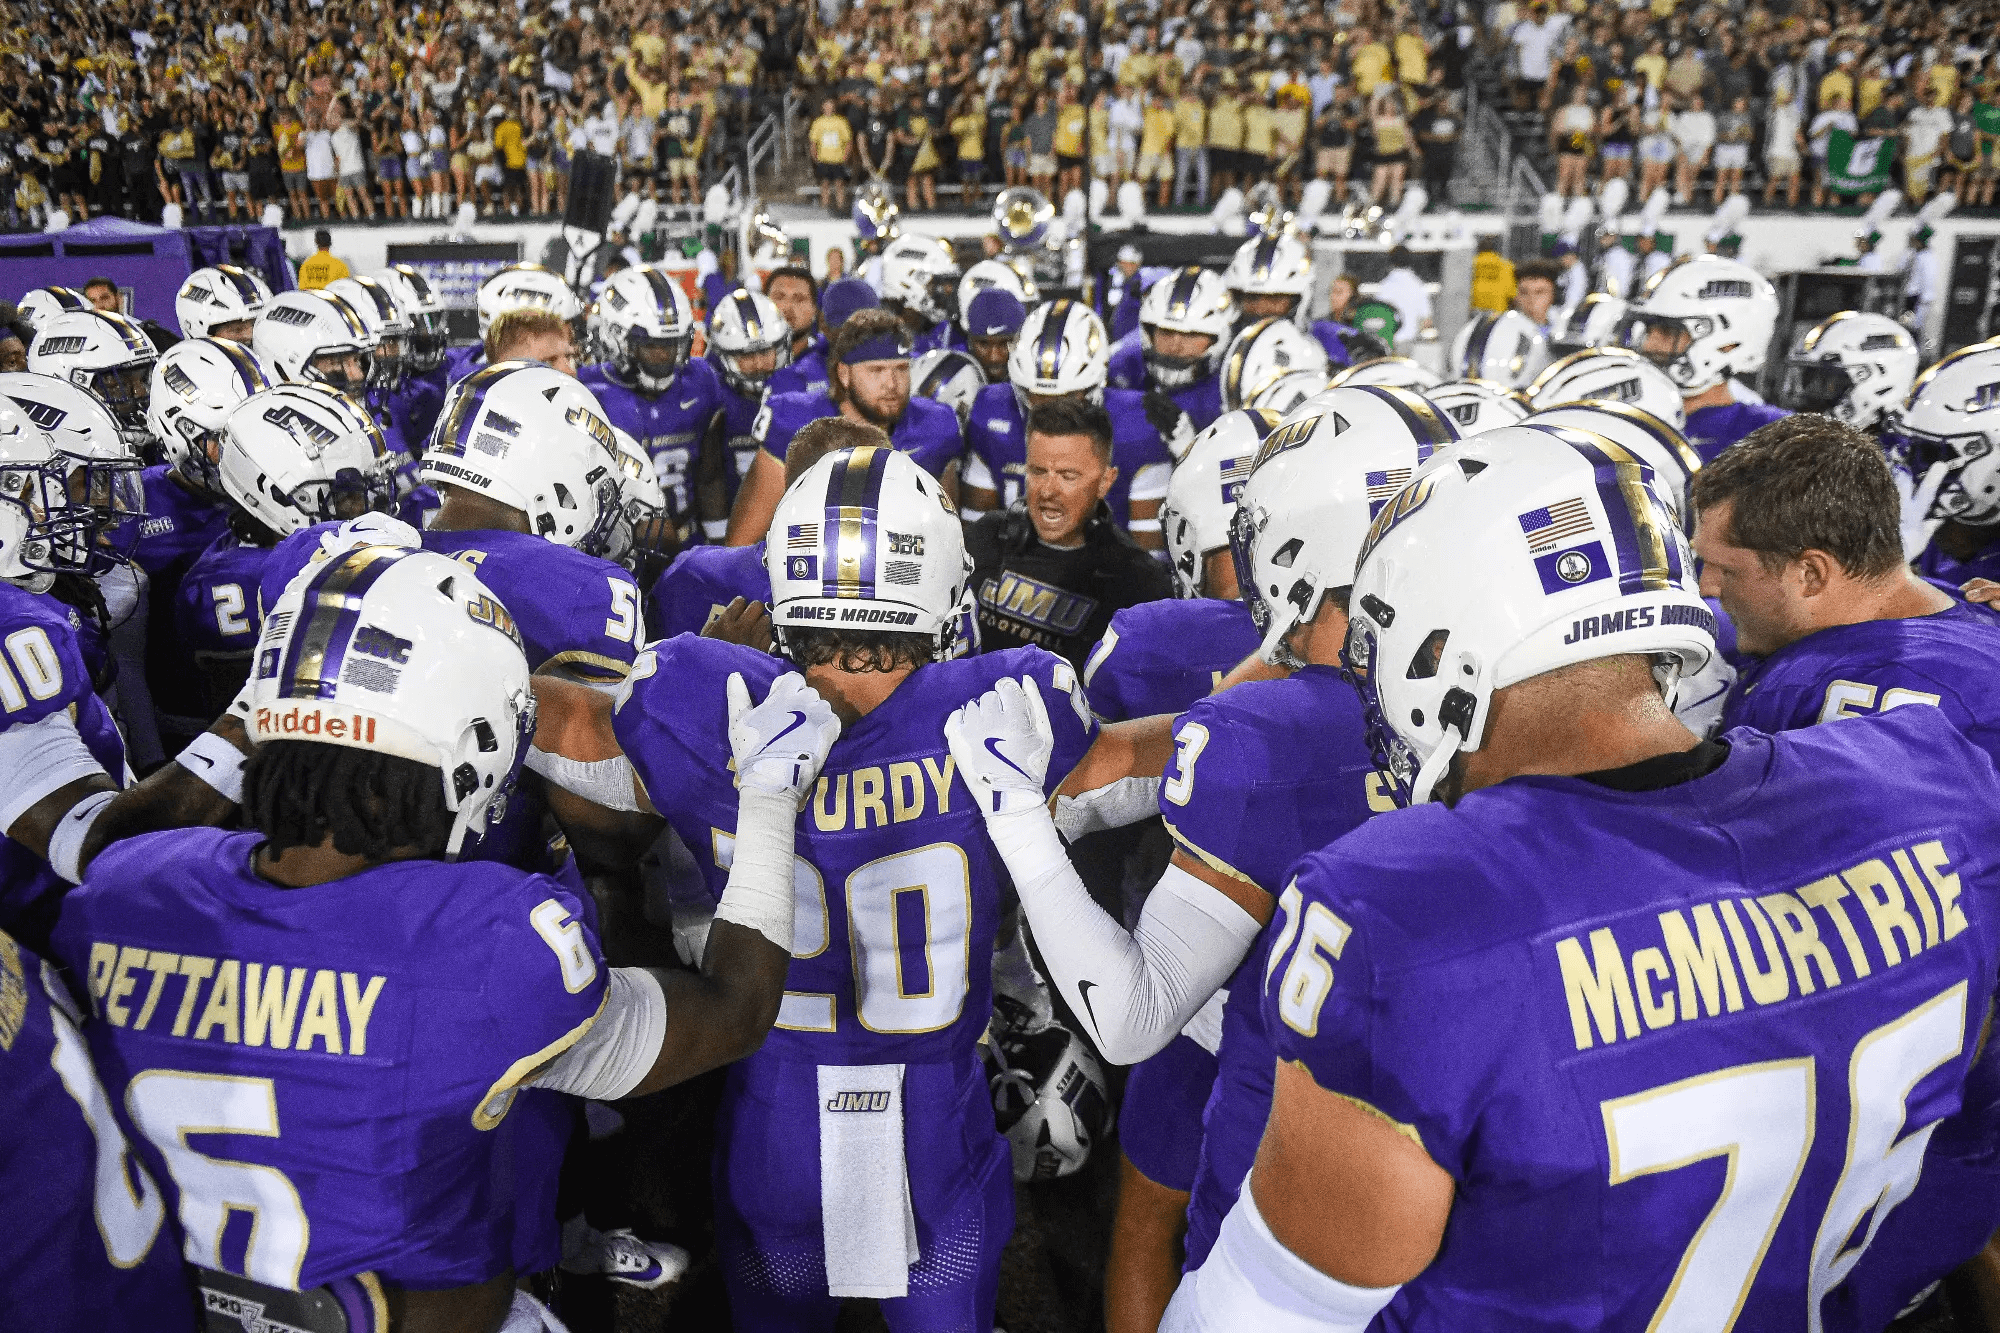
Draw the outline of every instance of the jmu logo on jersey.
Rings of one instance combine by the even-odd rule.
[[[892,1094],[886,1091],[864,1091],[860,1092],[838,1092],[826,1102],[826,1111],[837,1113],[858,1112],[885,1112],[890,1109]]]
[[[1014,571],[1004,571],[999,578],[986,580],[980,591],[980,601],[992,612],[1018,619],[1038,628],[1061,635],[1073,634],[1088,621],[1097,604],[1095,600],[1034,579]]]

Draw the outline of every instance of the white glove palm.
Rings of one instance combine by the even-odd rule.
[[[960,708],[945,723],[945,735],[959,774],[972,792],[982,814],[989,819],[1046,806],[1044,784],[1053,748],[1053,733],[1038,684],[1032,676],[1019,679],[1005,678],[980,698]]]
[[[842,727],[828,703],[794,671],[774,679],[765,699],[753,706],[741,673],[732,673],[727,683],[728,731],[739,787],[786,796],[798,802],[814,782]]]

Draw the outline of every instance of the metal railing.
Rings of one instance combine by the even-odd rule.
[[[1504,191],[1501,206],[1510,222],[1535,214],[1542,199],[1548,192],[1547,186],[1525,156],[1513,156],[1508,176],[1504,180]]]
[[[795,89],[787,88],[781,106],[780,165],[787,165],[792,154],[796,151],[796,137],[799,125],[804,121],[804,100]]]
[[[727,188],[732,202],[740,201],[744,198],[743,173],[741,165],[731,165],[715,182]]]
[[[778,118],[775,114],[766,116],[752,131],[746,143],[745,152],[746,175],[752,190],[756,188],[759,165],[770,158],[774,183],[779,169],[782,140]]]

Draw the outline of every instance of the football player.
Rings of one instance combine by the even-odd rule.
[[[196,716],[221,715],[245,684],[262,623],[261,585],[274,548],[293,534],[315,524],[345,521],[369,512],[390,513],[396,495],[395,461],[372,414],[348,397],[313,383],[280,385],[245,399],[225,418],[214,468],[216,481],[229,505],[228,528],[192,562],[174,592],[174,635],[182,672],[193,676],[202,692]]]
[[[1740,730],[1701,742],[1669,711],[1663,691],[1714,650],[1692,559],[1644,464],[1606,440],[1529,429],[1472,439],[1420,473],[1377,517],[1355,573],[1350,658],[1406,811],[1368,823],[1292,868],[1258,959],[1259,1001],[1276,1047],[1274,1101],[1250,1177],[1208,1258],[1179,1289],[1162,1329],[1598,1327],[1884,1328],[1926,1287],[1985,1244],[2000,1216],[1986,1147],[1996,1127],[1981,1036],[1994,985],[1997,937],[1980,922],[2000,907],[1999,784],[1987,759],[1932,708],[1787,736]]]
[[[254,323],[273,296],[266,282],[254,269],[230,264],[195,269],[184,282],[175,296],[175,313],[183,338],[215,337],[247,346],[252,342]]]
[[[105,407],[76,387],[23,372],[0,376],[0,831],[0,928],[30,948],[44,949],[64,892],[105,844],[131,833],[222,818],[230,811],[229,776],[213,774],[217,754],[240,766],[240,756],[224,734],[209,734],[143,784],[132,786],[122,737],[100,693],[107,680],[100,596],[93,581],[118,559],[103,534],[128,527],[140,514],[139,466]]]
[[[1137,331],[1119,339],[1110,350],[1106,382],[1118,389],[1150,389],[1168,396],[1187,414],[1195,431],[1206,430],[1221,413],[1218,371],[1234,327],[1235,311],[1232,295],[1219,274],[1192,266],[1179,269],[1156,281],[1139,300]]]
[[[960,315],[956,295],[961,275],[948,240],[907,235],[894,241],[882,254],[882,306],[898,316],[909,331],[914,355],[946,348],[965,349],[965,334],[957,322]]]
[[[979,366],[987,384],[1003,383],[1007,378],[1007,367],[1013,346],[1026,319],[1027,309],[1013,292],[997,286],[977,292],[965,309],[966,347]]]
[[[726,296],[710,314],[707,330],[709,356],[723,389],[705,448],[718,452],[725,492],[705,524],[712,539],[719,540],[726,534],[726,516],[759,448],[752,429],[775,372],[788,362],[792,343],[791,332],[774,301],[762,294],[739,288]]]
[[[1290,318],[1322,345],[1330,365],[1338,370],[1360,359],[1351,348],[1379,353],[1380,342],[1347,325],[1328,320],[1307,320],[1307,303],[1313,294],[1313,265],[1309,245],[1289,228],[1255,237],[1240,245],[1224,275],[1224,283],[1235,301],[1237,327],[1270,317]]]
[[[1102,320],[1084,303],[1066,298],[1037,307],[1028,316],[1009,356],[1009,382],[987,386],[975,401],[966,435],[965,511],[969,520],[989,511],[1013,507],[1024,496],[1027,416],[1039,401],[1080,396],[1102,403],[1113,423],[1113,462],[1118,474],[1105,498],[1112,520],[1148,551],[1164,552],[1158,515],[1175,457],[1185,452],[1195,433],[1186,413],[1169,399],[1143,390],[1106,389],[1108,342]]]
[[[1896,428],[1906,438],[1915,492],[1905,507],[1904,550],[1920,573],[1956,586],[1973,579],[2000,580],[2000,400],[1984,387],[2000,380],[2000,348],[1981,343],[1950,354],[1918,377]]]
[[[1483,380],[1468,379],[1448,382],[1424,392],[1424,396],[1451,418],[1463,438],[1517,423],[1529,414],[1528,400],[1522,391]]]
[[[691,359],[695,318],[686,294],[669,275],[651,266],[639,266],[614,273],[593,307],[593,322],[605,359],[584,367],[578,376],[596,397],[603,415],[635,438],[650,458],[676,517],[698,513],[695,489],[698,454],[726,394],[712,361]]]
[[[1590,347],[1573,352],[1550,363],[1523,392],[1535,412],[1580,401],[1611,401],[1637,407],[1679,431],[1684,429],[1686,417],[1682,397],[1675,383],[1654,364],[1626,347]]]
[[[1514,308],[1496,313],[1482,310],[1463,327],[1452,345],[1449,363],[1454,379],[1479,379],[1517,389],[1526,389],[1550,362],[1548,338],[1529,316]]]
[[[1458,440],[1450,421],[1411,392],[1370,386],[1331,391],[1262,441],[1230,526],[1232,554],[1265,661],[1291,669],[1287,678],[1238,685],[1192,704],[1174,723],[1175,751],[1155,806],[1175,841],[1173,858],[1130,934],[1090,899],[1045,811],[982,807],[1055,984],[1108,1060],[1140,1064],[1127,1091],[1126,1152],[1108,1309],[1119,1330],[1156,1324],[1174,1287],[1174,1242],[1186,1218],[1188,1263],[1200,1265],[1247,1170],[1269,1103],[1273,1058],[1258,1006],[1262,959],[1251,947],[1277,900],[1292,862],[1392,805],[1371,758],[1358,698],[1343,676],[1351,571],[1372,519],[1433,451]],[[956,718],[948,735],[961,773],[971,785],[1019,786],[1013,764],[1033,775],[1050,707],[1010,681]]]
[[[204,1287],[233,1274],[239,1295],[284,1311],[288,1293],[332,1285],[410,1326],[498,1329],[514,1304],[508,1173],[522,1169],[517,1100],[530,1084],[602,1100],[656,1090],[753,1050],[777,1011],[792,927],[789,875],[758,881],[755,863],[727,884],[702,974],[606,968],[583,904],[555,880],[486,861],[451,861],[503,799],[534,718],[528,667],[507,610],[464,562],[392,546],[367,545],[319,563],[271,609],[246,710],[255,751],[243,773],[243,832],[176,833],[121,845],[64,904],[58,950],[90,994],[92,1048],[133,1128],[146,1169],[165,1187]],[[838,724],[793,676],[756,708],[732,686],[727,750],[746,791],[791,806],[807,788]],[[227,1163],[187,1146],[191,1125],[234,1143]],[[789,825],[767,835],[788,866]]]
[[[83,1018],[53,968],[0,931],[0,1095],[0,1186],[35,1226],[10,1228],[0,1240],[0,1304],[50,1329],[156,1328],[168,1333],[195,1333],[195,1298],[180,1260],[178,1227],[168,1223],[164,1196],[151,1174],[135,1159],[78,1030]]]
[[[1650,278],[1629,311],[1626,344],[1660,367],[1678,387],[1684,400],[1685,432],[1705,463],[1754,430],[1788,414],[1781,408],[1744,400],[1732,378],[1763,369],[1779,310],[1775,289],[1767,279],[1742,262],[1705,254],[1684,257]]]
[[[1980,745],[2000,755],[2000,614],[1960,601],[1905,565],[1897,529],[1898,497],[1881,449],[1863,433],[1824,417],[1801,415],[1760,431],[1696,475],[1691,489],[1704,590],[1717,597],[1735,625],[1738,649],[1756,659],[1741,672],[1725,706],[1724,723],[1776,732],[1920,703],[1939,708]]]
[[[120,314],[94,310],[60,314],[42,324],[28,354],[27,372],[57,377],[91,394],[111,412],[128,444],[136,451],[150,443],[146,420],[151,377],[159,355],[137,323]]]
[[[1323,349],[1288,320],[1271,316],[1243,327],[1231,341],[1218,376],[1222,410],[1235,411],[1259,404],[1259,400],[1292,376],[1301,377],[1285,389],[1297,403],[1328,386],[1328,368]]]
[[[947,662],[968,568],[959,523],[936,480],[900,450],[862,447],[825,456],[787,489],[765,550],[780,657],[685,634],[648,651],[615,701],[562,683],[537,681],[542,713],[533,765],[595,804],[558,807],[568,825],[608,818],[613,810],[659,811],[694,852],[710,885],[751,860],[796,883],[793,959],[777,1028],[759,1053],[730,1070],[716,1163],[718,1244],[736,1326],[747,1331],[831,1327],[842,1296],[873,1295],[893,1330],[992,1327],[1000,1250],[1012,1226],[1012,1174],[976,1050],[991,1013],[990,969],[1004,890],[975,808],[994,796],[959,780],[941,733],[947,715],[1002,676],[1031,677],[1053,702],[1048,778],[1030,797],[1039,806],[1065,781],[1079,790],[1164,759],[1163,734],[1128,724],[1100,730],[1067,664],[1033,647]],[[737,675],[756,688],[797,668],[842,718],[842,733],[805,808],[788,799],[755,809],[727,772],[725,682]],[[624,774],[577,776],[574,766],[623,756]]]
[[[807,348],[796,350],[791,362],[773,373],[769,385],[769,396],[785,393],[826,394],[829,386],[827,351],[830,339],[847,317],[860,310],[877,307],[881,302],[871,286],[858,277],[834,280],[820,295],[816,310],[816,324],[810,327],[814,334]]]
[[[1905,401],[1910,397],[1922,356],[1913,335],[1897,321],[1881,314],[1843,311],[1810,328],[1787,361],[1779,395],[1783,407],[1791,411],[1823,413],[1855,428],[1880,435],[1897,429]]]
[[[410,264],[395,264],[371,276],[391,293],[410,328],[407,337],[407,373],[401,384],[388,397],[389,410],[404,438],[414,443],[419,453],[441,410],[444,390],[439,372],[447,352],[448,334],[443,304],[429,281]]]
[[[486,341],[494,322],[506,311],[525,308],[546,310],[570,326],[573,346],[581,353],[586,337],[584,310],[576,293],[561,276],[537,263],[514,263],[483,280],[475,296],[477,328],[481,342],[469,346],[449,348],[433,380],[439,393],[481,367],[506,356],[494,357]]]
[[[909,336],[902,321],[887,310],[864,309],[845,318],[829,344],[830,387],[826,394],[774,393],[768,396],[752,430],[761,446],[731,511],[727,540],[730,545],[748,545],[764,537],[784,486],[783,458],[791,437],[810,420],[837,415],[877,426],[890,434],[893,445],[941,483],[948,498],[957,499],[962,438],[957,413],[945,403],[911,395]]]
[[[285,381],[306,381],[324,385],[350,397],[358,404],[364,403],[377,342],[374,324],[339,295],[321,291],[288,291],[275,296],[255,325],[252,348]]]

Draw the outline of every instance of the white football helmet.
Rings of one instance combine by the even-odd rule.
[[[1443,383],[1442,378],[1409,357],[1387,356],[1358,362],[1335,374],[1331,382],[1332,387],[1343,387],[1371,385],[1411,389],[1422,393]]]
[[[249,268],[229,264],[196,269],[182,284],[175,298],[176,317],[185,338],[209,337],[220,325],[245,324],[241,337],[229,335],[235,342],[248,343],[252,330],[247,326],[257,320],[273,296],[262,276]]]
[[[1525,314],[1511,309],[1499,313],[1481,312],[1461,329],[1451,348],[1450,365],[1457,379],[1477,378],[1521,389],[1529,385],[1549,362],[1548,339]]]
[[[1601,400],[1628,404],[1642,409],[1678,430],[1685,428],[1685,408],[1681,392],[1663,370],[1635,352],[1623,347],[1599,347],[1576,351],[1549,364],[1525,390],[1531,407],[1537,412],[1566,403]]]
[[[1302,321],[1307,297],[1313,286],[1313,268],[1310,250],[1304,240],[1288,229],[1264,234],[1246,241],[1236,251],[1224,275],[1225,286],[1239,298],[1248,295],[1278,294],[1296,298],[1289,316]]]
[[[969,590],[970,565],[957,512],[936,482],[903,452],[871,446],[837,451],[822,458],[790,485],[775,511],[766,545],[765,563],[772,587],[771,626],[781,652],[789,653],[788,636],[793,629],[848,629],[909,633],[931,639],[933,661],[950,657]]]
[[[1892,425],[1914,382],[1921,357],[1915,338],[1900,322],[1885,315],[1847,311],[1834,315],[1811,328],[1788,360],[1779,404],[1795,411],[1822,413],[1863,431]]]
[[[28,371],[57,377],[92,393],[111,411],[126,439],[136,449],[147,444],[146,411],[152,372],[159,356],[153,344],[137,323],[124,315],[92,310],[62,313],[42,324],[28,353]]]
[[[1517,423],[1529,414],[1530,406],[1522,392],[1507,385],[1473,378],[1448,382],[1424,391],[1423,395],[1453,420],[1462,438],[1468,438],[1486,431]]]
[[[1630,309],[1624,343],[1660,366],[1687,397],[1695,395],[1738,375],[1748,375],[1763,369],[1780,307],[1774,286],[1748,265],[1712,254],[1683,256],[1652,277]]]
[[[71,503],[87,511],[94,525],[92,540],[82,552],[54,551],[52,558],[67,562],[63,566],[96,576],[123,562],[130,543],[139,535],[139,524],[130,521],[144,516],[144,491],[140,475],[142,464],[119,422],[97,396],[69,382],[33,372],[0,372],[0,395],[10,400],[35,426],[47,433],[57,453],[65,458]],[[108,530],[127,544],[117,549],[93,539],[98,529]]]
[[[652,461],[631,434],[613,426],[620,480],[619,514],[605,543],[604,557],[637,573],[646,559],[672,549],[677,534],[672,531],[669,501]]]
[[[446,808],[455,814],[445,854],[456,855],[467,836],[481,834],[513,779],[517,759],[532,736],[535,711],[521,639],[509,613],[466,565],[447,556],[390,545],[367,545],[334,557],[292,584],[265,616],[252,675],[248,729],[252,744],[302,739],[395,755],[439,770]]]
[[[224,427],[217,471],[223,493],[242,511],[280,539],[316,523],[352,519],[368,512],[391,512],[395,498],[395,479],[384,436],[371,415],[345,395],[314,383],[283,384],[250,397],[230,412]]]
[[[370,319],[339,295],[326,292],[297,290],[276,294],[256,324],[252,344],[257,353],[286,380],[319,383],[356,396],[363,392],[371,375],[376,344]],[[360,372],[357,377],[346,368],[350,357],[358,360]]]
[[[1370,715],[1370,740],[1401,804],[1428,802],[1457,752],[1480,748],[1494,691],[1534,676],[1587,660],[1631,653],[1652,655],[1664,693],[1671,699],[1679,677],[1699,671],[1714,653],[1714,616],[1699,596],[1695,560],[1649,469],[1634,455],[1606,438],[1567,428],[1514,426],[1466,442],[1425,468],[1381,510],[1362,546],[1351,595],[1348,665],[1359,680]],[[1574,632],[1579,621],[1599,628],[1594,636]]]
[[[1031,276],[1027,276],[1018,268],[1001,259],[981,259],[966,269],[957,286],[957,309],[961,318],[970,310],[973,297],[983,290],[999,286],[1013,293],[1026,309],[1032,309],[1040,300],[1039,290]]]
[[[377,341],[370,372],[370,384],[392,389],[402,383],[410,371],[409,348],[412,326],[396,297],[388,286],[369,276],[351,276],[329,282],[324,290],[343,299],[363,317]]]
[[[596,397],[577,379],[535,361],[507,361],[484,367],[452,386],[427,444],[417,475],[423,483],[461,487],[524,513],[530,531],[552,542],[600,555],[619,516],[622,473],[615,434]]]
[[[371,275],[395,297],[404,316],[411,326],[408,349],[410,371],[417,374],[429,373],[443,363],[449,337],[444,306],[436,291],[420,271],[407,263],[394,265]]]
[[[1626,299],[1602,292],[1589,293],[1571,314],[1567,322],[1565,341],[1587,348],[1602,348],[1619,344],[1629,308]]]
[[[648,264],[621,270],[607,282],[592,309],[592,330],[602,356],[618,378],[648,394],[665,393],[691,354],[695,320],[692,307],[681,285],[666,273]]]
[[[518,263],[501,270],[481,283],[475,298],[478,333],[483,340],[494,319],[507,310],[522,308],[545,309],[575,326],[579,342],[584,334],[581,325],[583,307],[575,292],[560,275],[536,263]]]
[[[949,242],[940,238],[905,235],[893,241],[882,254],[881,295],[884,303],[895,302],[931,324],[958,317],[957,288],[961,274]]]
[[[1159,515],[1177,596],[1187,599],[1202,596],[1206,557],[1229,546],[1230,522],[1262,441],[1279,425],[1279,415],[1271,411],[1248,409],[1223,414],[1198,436],[1175,468]]]
[[[39,592],[46,589],[58,572],[82,572],[91,567],[102,522],[90,506],[73,500],[67,482],[77,463],[57,448],[49,433],[35,424],[27,412],[9,398],[0,395],[0,578]]]
[[[1058,1023],[1028,1035],[1001,1037],[986,1044],[988,1073],[997,1126],[1010,1142],[1015,1181],[1026,1182],[1071,1176],[1085,1165],[1095,1143],[1108,1134],[1115,1120],[1115,1108],[1100,1064],[1083,1040]]]
[[[1233,411],[1251,405],[1259,396],[1286,377],[1303,372],[1316,376],[1321,381],[1304,396],[1326,386],[1328,360],[1323,346],[1287,318],[1266,318],[1243,328],[1230,344],[1222,363],[1220,391],[1222,410]]]
[[[974,400],[987,381],[978,361],[967,352],[947,347],[924,352],[911,365],[911,395],[930,398],[947,403],[956,411],[962,427],[968,417]]]
[[[1901,433],[1908,439],[1912,472],[1921,483],[1935,466],[1945,469],[1929,518],[1949,519],[1971,526],[1988,526],[2000,521],[2000,343],[1970,345],[1950,354],[1917,377],[1902,415]]]
[[[1228,345],[1235,315],[1234,301],[1222,277],[1210,270],[1192,266],[1181,268],[1155,282],[1142,296],[1139,314],[1139,326],[1147,375],[1154,387],[1171,392],[1216,374]],[[1208,336],[1211,340],[1206,352],[1192,357],[1169,357],[1157,351],[1154,341],[1156,330]]]
[[[725,383],[739,395],[754,402],[762,397],[769,377],[778,368],[790,363],[792,331],[773,301],[765,295],[740,288],[727,294],[710,314],[707,327],[709,354]],[[745,359],[769,355],[769,364],[759,369],[745,368]]]
[[[1691,538],[1695,519],[1687,498],[1694,477],[1701,467],[1700,457],[1679,429],[1634,404],[1601,400],[1563,405],[1533,414],[1523,425],[1573,427],[1611,440],[1633,453],[1653,471],[1656,488],[1681,521],[1683,529]]]
[[[61,314],[96,309],[80,290],[63,286],[51,285],[28,290],[17,303],[17,310],[37,334],[46,322]]]
[[[1029,312],[1009,358],[1009,379],[1018,390],[1035,397],[1055,397],[1083,391],[1100,391],[1106,383],[1110,343],[1102,321],[1086,304],[1065,297],[1037,307]]]
[[[1271,382],[1247,405],[1251,408],[1272,411],[1281,418],[1291,415],[1303,403],[1327,388],[1330,381],[1324,372],[1308,370],[1290,372]]]
[[[1263,638],[1258,652],[1264,661],[1297,669],[1305,664],[1284,642],[1294,628],[1313,619],[1327,594],[1353,583],[1356,555],[1374,517],[1436,450],[1457,444],[1459,437],[1450,419],[1417,393],[1380,386],[1328,389],[1264,439],[1241,492],[1229,533],[1242,595]]]
[[[278,377],[251,348],[231,339],[190,336],[163,352],[153,371],[147,418],[149,430],[169,465],[186,480],[214,497],[223,494],[216,466],[222,444],[222,433],[230,413],[247,398],[275,386]]]

